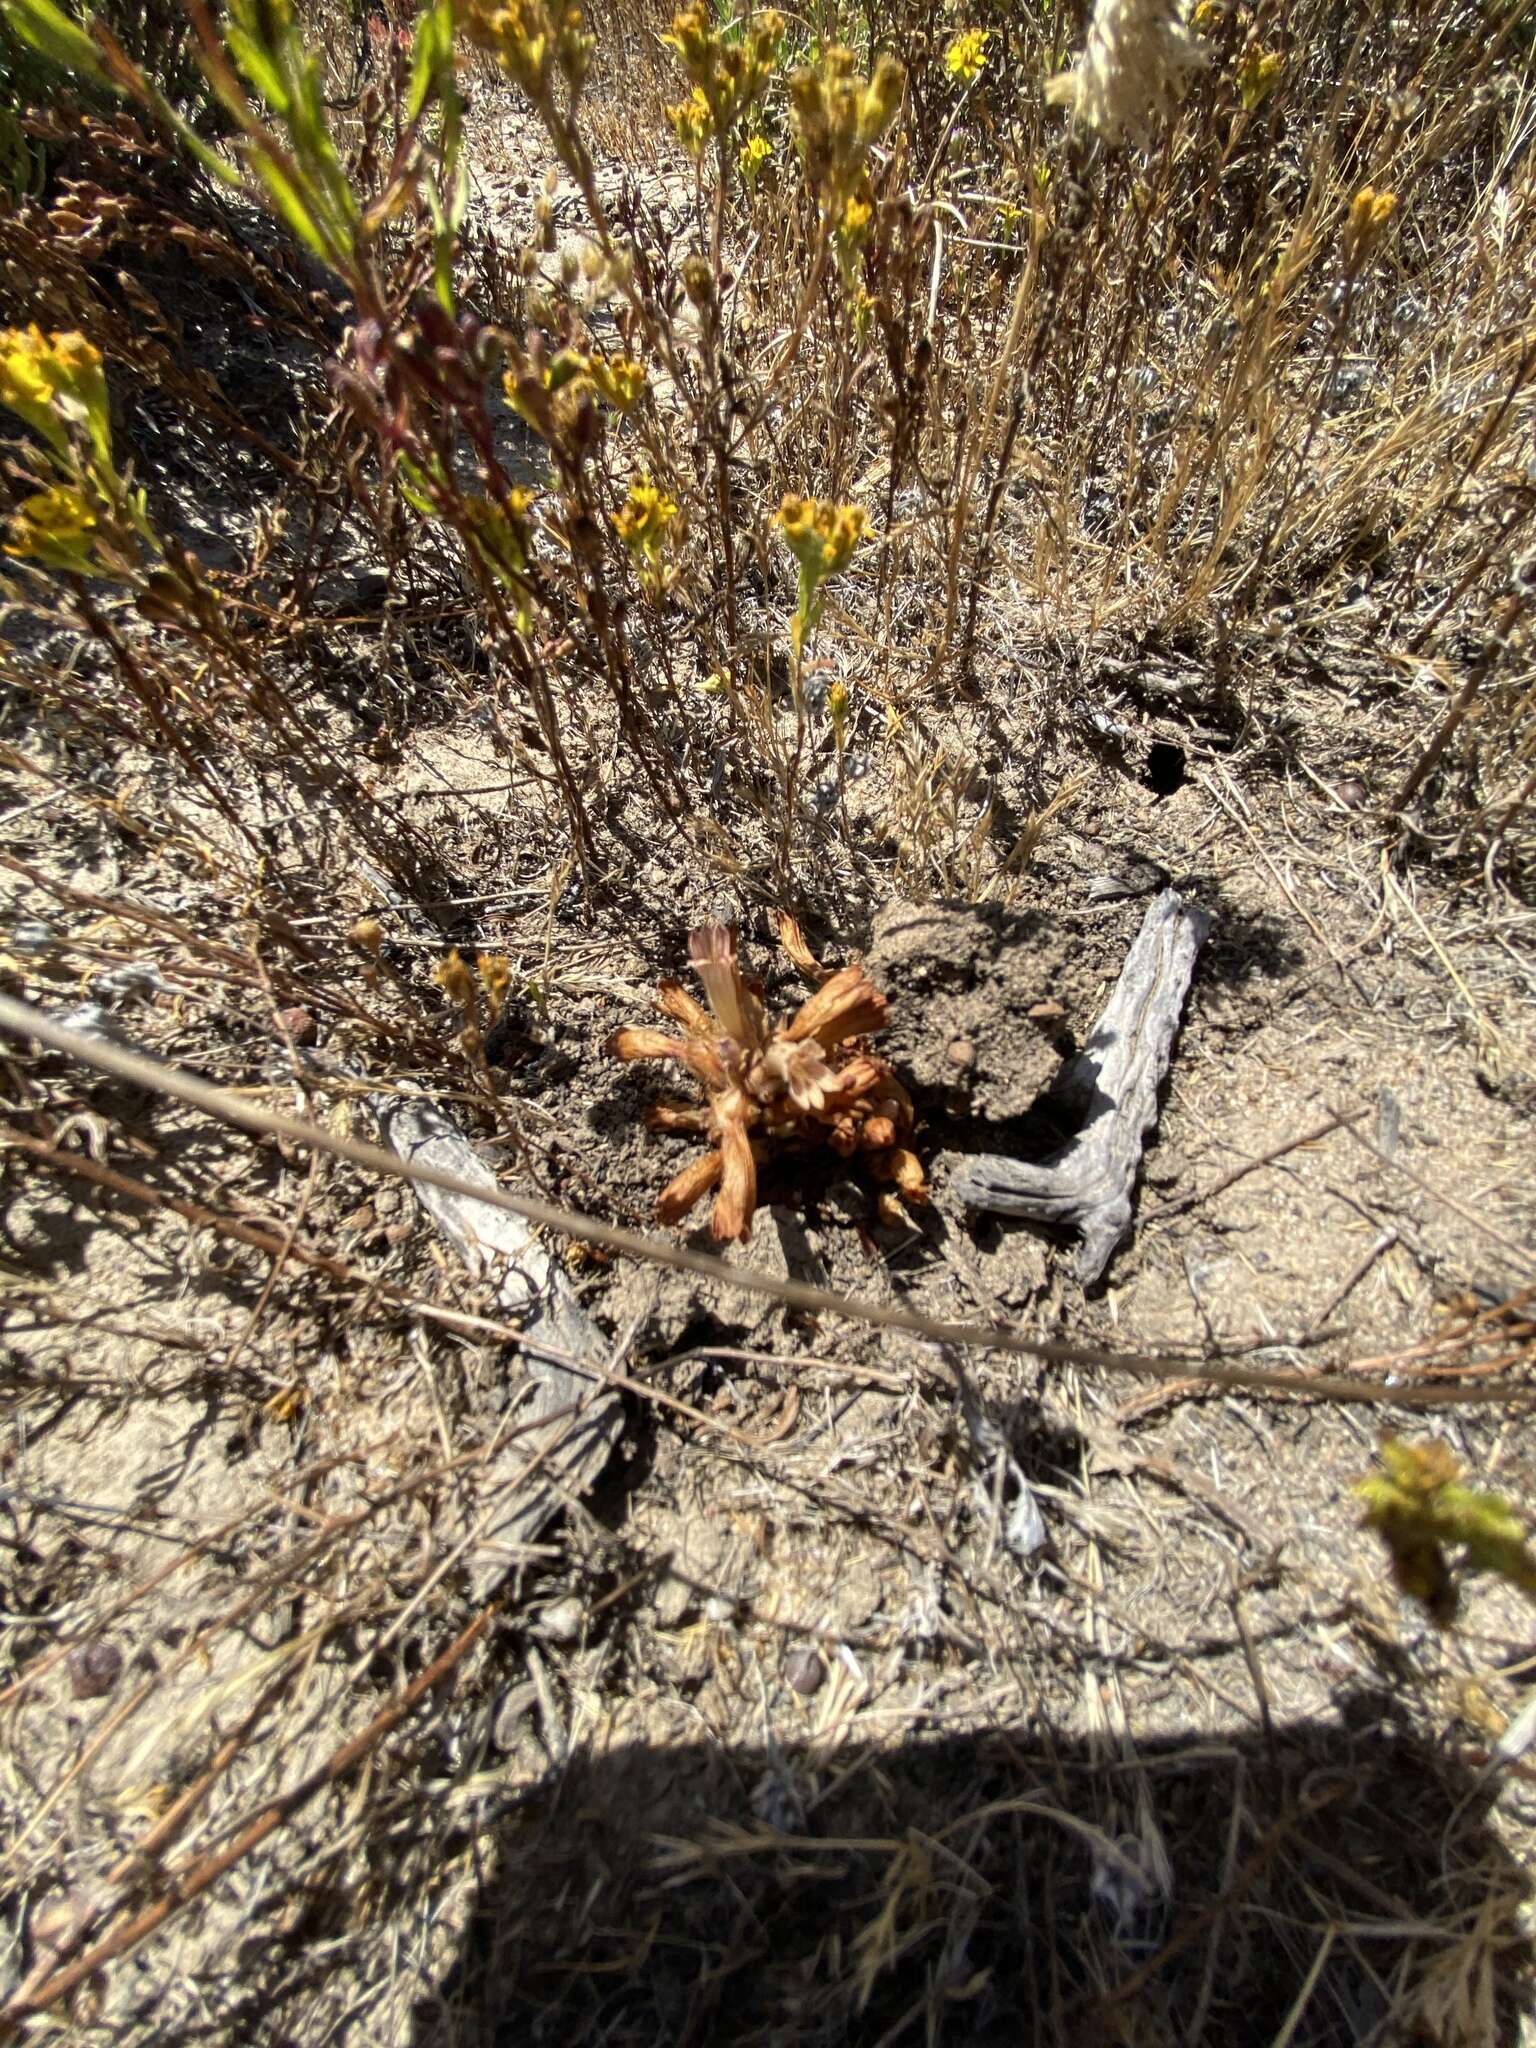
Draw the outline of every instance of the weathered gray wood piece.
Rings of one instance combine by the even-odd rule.
[[[1051,1093],[1082,1122],[1077,1135],[1048,1161],[1036,1165],[993,1154],[952,1160],[953,1184],[967,1206],[1073,1229],[1080,1239],[1074,1270],[1084,1286],[1095,1284],[1130,1228],[1134,1184],[1146,1138],[1156,1121],[1159,1089],[1167,1071],[1196,959],[1211,926],[1208,913],[1170,889],[1152,902],[1109,999],[1084,1048],[1064,1068]]]
[[[476,1600],[484,1600],[558,1511],[595,1481],[618,1439],[622,1423],[621,1399],[581,1370],[525,1353],[530,1390],[514,1412],[517,1430],[484,1471],[469,1513],[465,1562]],[[531,1339],[602,1374],[610,1347],[575,1297],[563,1273],[524,1220],[475,1199],[413,1182],[415,1196],[473,1272],[494,1282],[501,1313]],[[385,1142],[404,1159],[494,1188],[495,1178],[447,1116],[425,1101],[379,1095],[372,1102]]]

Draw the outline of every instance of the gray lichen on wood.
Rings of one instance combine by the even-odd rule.
[[[1050,1093],[1079,1125],[1076,1135],[1047,1161],[1036,1164],[996,1155],[976,1155],[952,1162],[954,1187],[968,1206],[1070,1229],[1080,1237],[1074,1270],[1084,1286],[1095,1284],[1130,1228],[1135,1181],[1147,1136],[1157,1119],[1159,1089],[1166,1074],[1197,957],[1211,926],[1208,913],[1170,889],[1152,902],[1109,999],[1083,1049],[1064,1068]]]

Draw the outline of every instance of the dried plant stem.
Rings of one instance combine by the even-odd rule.
[[[1390,813],[1401,814],[1438,763],[1468,714],[1527,604],[1525,593],[1517,591],[1504,606],[1489,636],[1482,653],[1471,669],[1428,743],[1398,787],[1388,806]]]
[[[497,1608],[488,1604],[416,1678],[398,1692],[363,1729],[246,1823],[225,1846],[164,1877],[164,1888],[154,1902],[114,1930],[73,1963],[17,1994],[0,2012],[0,2040],[15,2039],[25,2019],[67,1999],[105,1965],[133,1950],[228,1872],[319,1792],[348,1774],[453,1670],[488,1628]]]

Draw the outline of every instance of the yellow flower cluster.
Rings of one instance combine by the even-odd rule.
[[[1237,83],[1244,110],[1252,112],[1269,96],[1278,82],[1283,70],[1283,61],[1278,53],[1264,51],[1256,47],[1248,52],[1237,72]]]
[[[1397,194],[1367,185],[1359,190],[1351,204],[1343,234],[1343,252],[1346,265],[1351,270],[1357,268],[1375,248],[1397,208]]]
[[[561,4],[561,0],[466,0],[462,25],[469,39],[492,56],[500,68],[541,109],[550,107],[555,77],[563,75],[574,100],[584,84],[594,47],[594,38],[586,32],[580,4]]]
[[[868,80],[856,76],[852,53],[839,45],[825,50],[818,69],[801,68],[790,80],[790,92],[807,181],[820,196],[824,219],[834,225],[841,221],[848,202],[864,183],[869,152],[895,118],[905,89],[905,70],[888,54],[880,55]]]
[[[800,569],[797,607],[791,623],[792,642],[797,656],[802,652],[806,637],[821,621],[824,582],[846,566],[868,528],[868,516],[861,507],[786,494],[775,519]]]
[[[701,89],[695,87],[686,100],[664,106],[665,116],[680,145],[691,158],[698,159],[715,130],[708,103]]]
[[[775,519],[800,567],[818,582],[844,568],[869,527],[866,513],[861,507],[786,494]]]
[[[964,83],[974,82],[986,66],[990,31],[972,28],[952,40],[945,51],[944,64],[950,76]]]
[[[623,355],[607,358],[595,353],[561,350],[545,379],[550,388],[559,388],[569,382],[588,382],[609,406],[626,415],[643,397],[648,387],[647,373],[643,364],[636,359]]]
[[[0,330],[0,403],[19,417],[42,440],[39,467],[55,480],[26,497],[11,517],[3,548],[5,556],[75,573],[123,578],[139,559],[141,541],[158,552],[158,545],[145,517],[142,492],[130,492],[113,467],[107,385],[100,351],[78,332],[46,333],[35,324],[21,329]]]
[[[70,485],[56,485],[25,498],[12,517],[2,553],[17,560],[32,559],[54,568],[84,573],[90,572],[92,551],[99,524],[98,515],[80,488]]]
[[[625,505],[615,514],[614,525],[620,539],[634,557],[649,588],[658,595],[665,586],[662,555],[664,541],[678,514],[678,503],[642,473],[631,483]]]
[[[772,77],[785,27],[784,17],[772,8],[754,15],[738,38],[728,41],[712,26],[706,8],[696,5],[679,12],[662,40],[676,52],[693,87],[688,99],[665,109],[667,118],[684,149],[696,159],[711,139],[727,140],[741,117],[762,98]]]
[[[520,588],[518,580],[526,567],[532,541],[526,516],[534,501],[534,491],[520,486],[509,491],[504,502],[496,503],[486,499],[465,500],[464,510],[472,549],[498,579],[509,587]]]
[[[1364,1521],[1387,1543],[1398,1588],[1425,1605],[1433,1619],[1443,1626],[1455,1618],[1463,1573],[1489,1571],[1536,1597],[1536,1561],[1524,1522],[1502,1497],[1471,1488],[1449,1447],[1438,1441],[1407,1442],[1388,1436],[1380,1446],[1380,1466],[1353,1489],[1365,1508]]]
[[[739,169],[749,189],[754,188],[758,178],[772,156],[772,145],[765,135],[759,133],[749,136],[743,143],[738,154]]]
[[[107,389],[100,352],[78,332],[46,334],[34,323],[26,328],[0,331],[0,402],[18,415],[61,456],[69,453],[71,429],[85,429],[99,461],[110,460],[110,434]]]
[[[834,248],[840,272],[846,287],[852,289],[856,280],[857,263],[867,239],[874,212],[872,200],[868,196],[866,183],[865,192],[849,197],[834,233]]]

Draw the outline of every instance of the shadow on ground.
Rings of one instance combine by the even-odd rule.
[[[1236,1740],[1192,1732],[1123,1760],[1056,1743],[1045,1730],[991,1732],[893,1747],[739,1751],[709,1746],[579,1757],[529,1791],[485,1848],[486,1875],[459,1963],[417,2011],[412,2048],[507,2048],[527,2042],[656,2048],[711,2043],[1169,2044],[1319,2048],[1368,2043],[1515,2043],[1527,1956],[1517,1924],[1531,1884],[1494,1840],[1483,1795],[1466,1769],[1392,1728],[1390,1695],[1350,1699],[1335,1727],[1299,1726]]]

